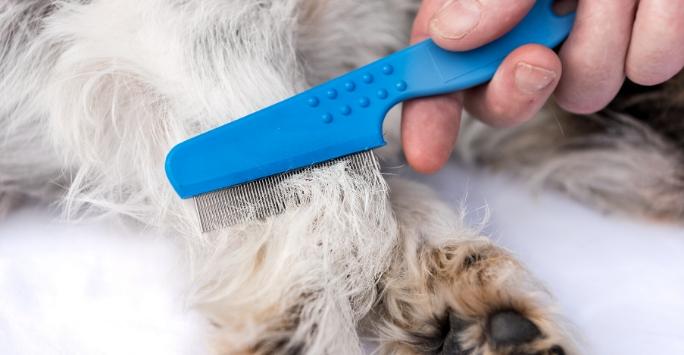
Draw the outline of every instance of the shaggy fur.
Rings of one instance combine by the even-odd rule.
[[[134,222],[137,228],[153,228],[174,238],[185,249],[196,287],[190,299],[216,326],[208,338],[220,354],[362,354],[359,331],[377,341],[382,353],[499,354],[576,354],[574,342],[554,311],[551,297],[510,255],[462,224],[463,216],[454,213],[422,187],[400,180],[350,175],[342,163],[287,180],[287,187],[305,191],[311,202],[274,217],[202,235],[192,204],[176,198],[163,173],[164,156],[176,142],[240,117],[404,45],[417,2],[412,0],[5,0],[0,7],[0,214],[26,197],[58,202],[67,217],[82,218],[113,214]],[[624,113],[601,114],[581,126],[561,131],[562,140],[538,134],[542,129],[554,131],[556,122],[546,119],[514,131],[482,134],[483,128],[473,128],[465,141],[473,161],[506,166],[607,208],[629,205],[636,211],[671,218],[682,214],[680,134],[666,135],[653,120],[643,123],[624,115],[667,96],[643,96],[616,108]]]
[[[684,95],[684,74],[680,74],[663,85],[646,88],[627,83],[618,96],[608,108],[596,114],[587,116],[572,115],[551,106],[530,123],[513,129],[503,130],[490,129],[472,120],[468,122],[457,151],[468,161],[515,173],[529,180],[531,184],[557,189],[579,200],[606,212],[620,213],[654,220],[678,223],[684,222]]]

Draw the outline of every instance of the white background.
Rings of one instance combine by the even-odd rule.
[[[202,335],[205,325],[200,317],[182,303],[185,277],[179,270],[177,252],[165,239],[123,232],[123,228],[104,222],[93,225],[69,225],[57,222],[44,210],[34,208],[21,211],[0,223],[0,354],[205,354]],[[684,354],[684,228],[633,221],[623,217],[605,216],[552,193],[534,194],[522,182],[459,168],[452,164],[441,173],[428,177],[412,176],[433,186],[444,200],[458,207],[464,200],[474,224],[480,221],[486,207],[492,214],[486,232],[498,243],[514,252],[555,294],[562,309],[578,330],[589,354]],[[413,175],[405,169],[402,174]]]

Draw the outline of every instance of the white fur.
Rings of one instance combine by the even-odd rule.
[[[76,1],[60,1],[40,33],[9,48],[13,64],[5,66],[0,94],[11,99],[0,108],[0,126],[6,137],[2,145],[0,189],[41,194],[35,186],[45,186],[53,177],[69,173],[64,208],[70,218],[114,212],[184,239],[198,284],[197,304],[219,303],[227,324],[236,323],[243,332],[263,332],[268,323],[248,318],[277,304],[287,308],[306,292],[321,293],[312,296],[311,317],[321,322],[331,321],[314,341],[327,349],[358,349],[354,324],[370,309],[374,284],[386,264],[394,242],[393,221],[381,187],[361,186],[346,178],[340,166],[318,172],[319,190],[314,192],[314,204],[267,222],[206,235],[200,233],[191,203],[180,201],[167,184],[162,166],[166,152],[180,140],[244,115],[305,88],[310,80],[319,80],[378,56],[366,48],[400,47],[404,34],[391,32],[393,21],[407,22],[409,5],[385,6],[379,2],[351,1],[332,7],[333,2],[301,1],[119,1],[95,1],[86,6]],[[15,2],[5,16],[11,18],[24,9],[33,10],[48,1]],[[379,33],[381,46],[347,34]],[[344,206],[331,204],[339,192],[358,198],[344,201]],[[252,340],[235,330],[224,341]],[[353,298],[352,308],[339,309],[341,299]],[[331,19],[364,14],[346,23]],[[340,329],[335,324],[346,317],[350,328]],[[298,43],[305,43],[310,53],[298,53]],[[256,272],[250,272],[257,260],[266,263]],[[308,337],[306,322],[302,322],[301,338]],[[318,78],[305,77],[306,70],[317,72]],[[372,197],[355,193],[376,189]],[[332,223],[315,223],[317,218],[325,218]],[[322,45],[336,40],[341,46]],[[314,68],[324,64],[328,73]],[[373,217],[368,219],[355,218],[360,214]]]
[[[113,214],[176,238],[184,247],[196,287],[192,300],[217,326],[215,337],[219,351],[301,349],[313,354],[361,353],[356,327],[378,301],[378,284],[392,264],[404,264],[397,251],[404,237],[417,248],[426,245],[436,247],[473,240],[476,235],[430,196],[401,192],[413,188],[396,182],[389,187],[400,191],[389,201],[384,181],[350,176],[340,164],[286,182],[307,190],[312,202],[262,222],[250,223],[202,235],[191,202],[179,200],[166,181],[163,165],[165,155],[176,142],[240,117],[404,45],[415,2],[408,0],[279,0],[161,0],[23,1],[11,0],[0,5],[0,45],[4,56],[0,69],[0,194],[54,197],[56,192],[68,218],[79,218]],[[430,222],[410,217],[427,206],[434,206]],[[25,10],[33,16],[19,16]],[[395,219],[395,212],[407,218]]]

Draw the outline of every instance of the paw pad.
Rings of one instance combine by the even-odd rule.
[[[509,310],[496,313],[489,317],[488,332],[492,343],[498,346],[515,345],[523,344],[533,340],[541,335],[539,328],[532,322],[516,311]]]

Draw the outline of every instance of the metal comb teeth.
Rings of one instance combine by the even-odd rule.
[[[306,197],[300,192],[287,191],[281,184],[287,179],[298,174],[309,172],[322,167],[328,167],[342,162],[346,163],[346,169],[350,174],[370,178],[376,177],[379,170],[379,164],[374,154],[370,150],[327,161],[304,168],[272,176],[224,189],[200,195],[194,198],[201,225],[202,232],[208,232],[238,224],[256,220],[262,220],[271,216],[283,213],[288,206],[296,206],[306,203]]]

